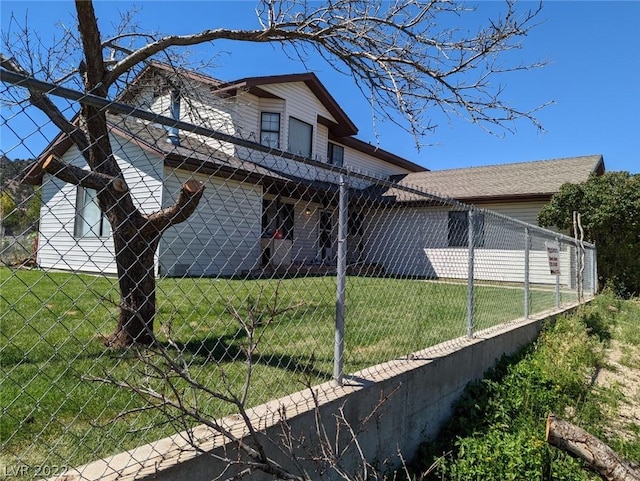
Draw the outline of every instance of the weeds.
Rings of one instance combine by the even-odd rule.
[[[606,441],[624,457],[634,462],[640,461],[640,436],[619,437],[607,430],[607,412],[617,412],[621,394],[615,389],[594,389],[593,384],[596,374],[605,364],[605,349],[613,339],[634,343],[637,338],[637,328],[640,321],[640,304],[636,301],[622,301],[605,292],[591,304],[580,309],[574,315],[561,317],[546,326],[537,342],[514,356],[505,358],[481,381],[469,386],[455,408],[453,417],[441,432],[437,440],[423,444],[414,466],[418,473],[445,453],[452,453],[439,463],[429,479],[454,480],[583,480],[596,479],[576,460],[548,445],[545,440],[545,420],[549,412],[559,413]],[[628,325],[635,325],[635,330],[628,329]]]

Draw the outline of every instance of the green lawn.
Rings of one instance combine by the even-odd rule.
[[[156,412],[144,411],[116,420],[120,413],[141,406],[141,400],[128,392],[85,378],[110,376],[137,383],[149,378],[132,349],[125,351],[106,350],[101,341],[116,327],[118,292],[114,279],[93,276],[0,268],[0,403],[2,407],[0,467],[21,464],[76,465],[171,434],[173,427],[161,423]],[[262,339],[253,359],[254,373],[248,404],[253,405],[302,389],[305,378],[315,383],[330,379],[333,372],[335,281],[331,276],[279,280],[163,279],[158,282],[158,312],[155,331],[164,343],[169,335],[180,349],[193,374],[209,387],[220,389],[224,378],[232,391],[239,392],[244,381],[246,359],[243,348],[248,340],[229,311],[235,309],[246,318],[250,310],[265,316],[270,307],[282,311],[269,325],[257,329]],[[427,282],[418,280],[348,277],[345,342],[345,372],[352,372],[466,334],[466,284]],[[476,326],[483,329],[522,316],[523,294],[520,288],[477,286]],[[533,313],[554,306],[553,290],[535,290],[531,296]],[[229,405],[209,400],[201,406],[212,417],[231,413]]]

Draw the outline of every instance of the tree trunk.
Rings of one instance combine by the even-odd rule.
[[[156,301],[155,256],[158,245],[163,233],[168,227],[186,221],[196,209],[204,191],[204,185],[195,179],[190,179],[183,186],[175,204],[144,217],[138,210],[133,211],[121,208],[122,197],[131,200],[128,191],[114,203],[107,192],[98,194],[103,212],[107,212],[112,228],[121,300],[119,319],[115,330],[106,341],[107,345],[114,347],[123,347],[136,343],[150,345],[154,339],[154,319],[156,311]]]
[[[160,235],[145,234],[142,230],[131,235],[126,235],[126,230],[121,228],[114,231],[114,240],[119,286],[121,295],[120,310],[118,321],[115,331],[107,338],[107,345],[114,347],[123,347],[136,343],[148,345],[153,342],[154,319],[156,310],[155,254]]]
[[[588,467],[607,481],[640,481],[640,470],[633,467],[627,462],[618,457],[616,453],[607,445],[594,436],[580,428],[549,413],[546,428],[546,438],[548,443],[563,450],[587,463]]]

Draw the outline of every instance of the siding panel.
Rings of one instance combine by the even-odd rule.
[[[192,176],[205,183],[206,189],[196,212],[186,221],[167,230],[160,243],[159,254],[160,274],[197,276],[232,275],[255,269],[259,265],[260,257],[260,247],[262,196],[261,187],[202,175]],[[170,205],[177,196],[183,183],[191,177],[190,173],[167,169],[164,190],[164,205]]]

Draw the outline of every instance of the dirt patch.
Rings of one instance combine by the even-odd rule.
[[[640,347],[613,340],[606,353],[607,359],[605,367],[600,370],[595,380],[595,385],[612,389],[619,399],[616,408],[607,413],[610,423],[607,429],[611,434],[616,434],[626,439],[634,439],[637,435],[637,428],[640,424]]]

